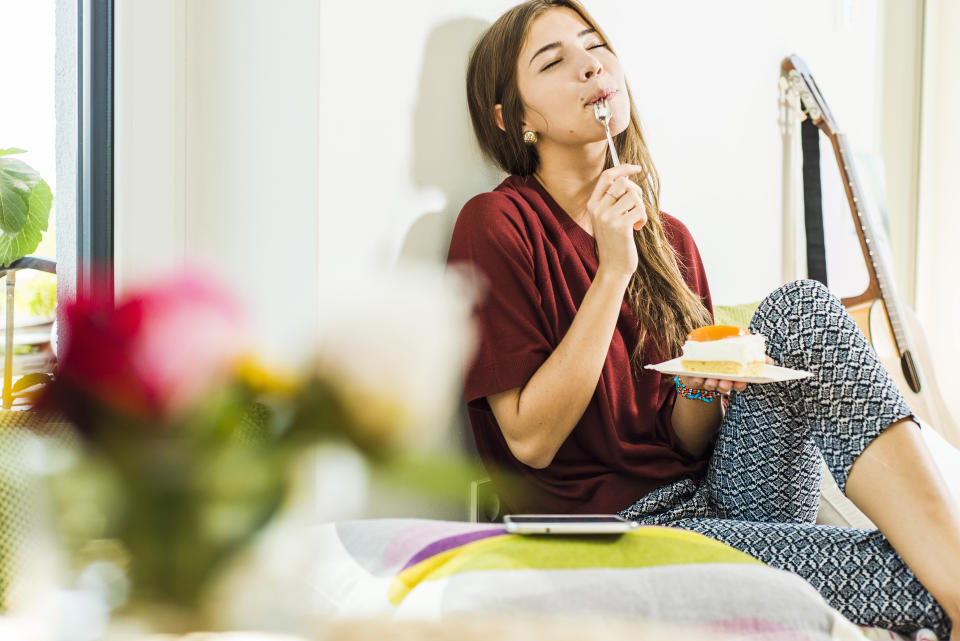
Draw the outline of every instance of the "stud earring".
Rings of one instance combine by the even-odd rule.
[[[532,145],[538,143],[538,137],[535,131],[529,130],[524,132],[523,137],[523,142],[528,145]]]

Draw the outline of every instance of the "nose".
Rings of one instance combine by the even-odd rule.
[[[603,72],[603,67],[598,58],[588,51],[585,51],[581,69],[581,78],[584,80],[588,80],[594,76]]]

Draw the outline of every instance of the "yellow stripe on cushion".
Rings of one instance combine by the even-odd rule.
[[[646,526],[620,536],[588,536],[560,535],[529,536],[505,534],[476,541],[439,553],[398,573],[388,586],[388,599],[396,606],[422,581],[440,579],[457,573],[478,570],[608,568],[633,568],[696,563],[749,563],[763,565],[760,561],[727,545],[700,534],[675,528]]]

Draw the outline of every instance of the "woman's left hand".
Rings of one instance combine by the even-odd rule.
[[[732,391],[744,391],[749,384],[741,381],[733,381],[725,379],[694,377],[680,377],[684,386],[693,389],[702,389],[710,391],[717,391],[724,395],[728,394]],[[766,355],[766,361],[769,365],[774,363],[770,357]]]

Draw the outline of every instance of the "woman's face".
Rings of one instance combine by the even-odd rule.
[[[592,103],[604,95],[612,113],[610,124],[611,134],[623,132],[629,123],[630,107],[621,66],[618,60],[598,34],[591,29],[575,11],[567,8],[555,8],[543,14],[532,23],[518,60],[517,85],[524,105],[525,130],[531,129],[537,132],[541,142],[548,141],[568,145],[579,145],[605,139],[604,127],[596,120]]]

